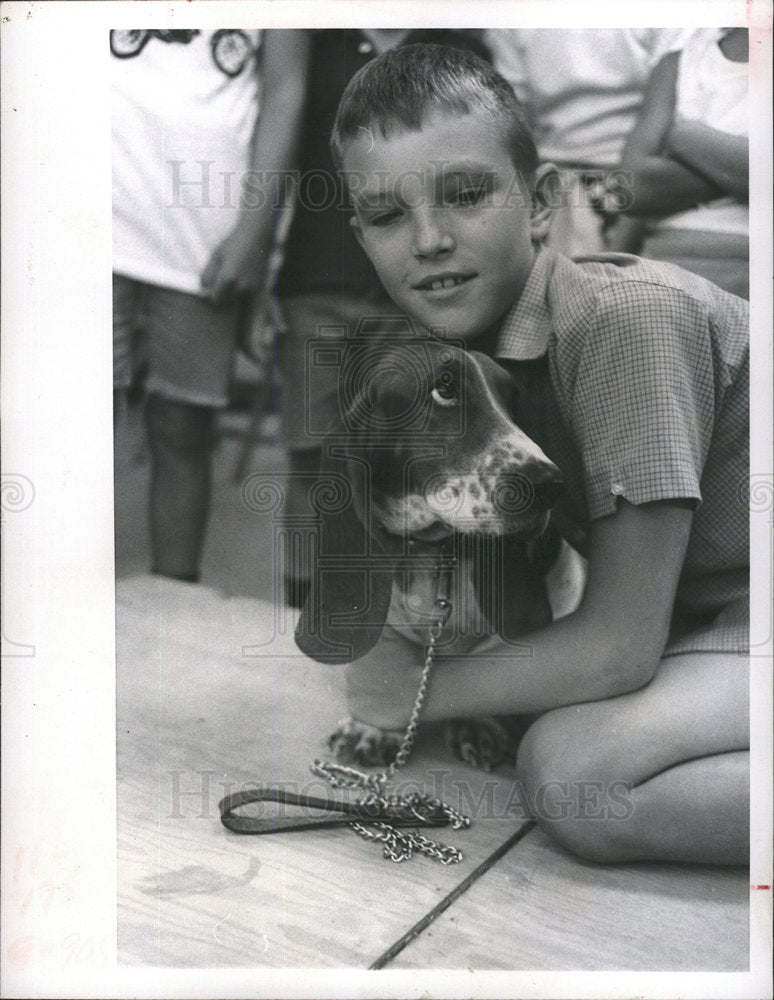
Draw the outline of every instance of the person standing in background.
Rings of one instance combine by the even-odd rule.
[[[654,70],[643,108],[623,152],[622,169],[632,175],[634,200],[629,209],[633,217],[645,217],[642,256],[678,264],[738,296],[749,299],[749,184],[748,32],[746,28],[698,29],[679,52],[668,53]],[[621,202],[613,191],[613,201]]]
[[[216,30],[119,30],[111,32],[112,76],[114,405],[116,420],[140,368],[145,366],[145,423],[151,456],[150,521],[153,572],[188,581],[197,582],[210,502],[211,448],[215,415],[228,401],[236,342],[247,299],[261,285],[273,245],[277,205],[271,191],[272,178],[290,166],[304,88],[306,37],[302,31]]]
[[[511,84],[531,124],[541,160],[554,163],[560,168],[562,180],[547,245],[571,257],[607,251],[638,252],[642,224],[626,216],[617,216],[614,221],[594,209],[606,177],[618,170],[624,145],[636,121],[651,72],[665,53],[679,46],[689,33],[684,29],[632,28],[622,29],[488,29],[483,37],[491,51],[494,67]]]

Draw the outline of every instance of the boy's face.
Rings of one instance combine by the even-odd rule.
[[[533,238],[540,234],[524,180],[519,175],[493,121],[481,110],[462,116],[434,113],[418,131],[397,131],[384,139],[378,129],[365,131],[343,149],[343,166],[356,209],[353,223],[361,243],[393,301],[422,324],[445,336],[467,339],[478,336],[499,321],[520,296],[534,261]]]

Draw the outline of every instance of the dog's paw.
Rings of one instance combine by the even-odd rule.
[[[505,762],[515,763],[516,754],[520,740],[527,728],[528,722],[517,717],[480,716],[475,718],[450,720],[446,725],[446,743],[457,758],[474,767],[488,771]]]
[[[400,747],[403,736],[403,731],[384,730],[349,718],[342,721],[334,733],[329,737],[328,744],[337,760],[346,764],[357,764],[370,767],[379,766],[386,766],[393,762]]]

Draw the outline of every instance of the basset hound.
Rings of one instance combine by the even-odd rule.
[[[439,618],[439,598],[448,615],[436,642],[440,670],[444,654],[474,654],[477,643],[496,632],[523,652],[518,638],[553,619],[546,576],[562,577],[555,569],[564,544],[549,525],[551,509],[563,489],[562,473],[508,416],[514,388],[508,372],[488,357],[445,340],[407,338],[348,344],[342,362],[340,419],[325,440],[324,457],[316,489],[318,517],[311,588],[296,630],[296,644],[306,654],[323,663],[349,663],[365,657],[382,657],[385,675],[390,673],[390,630],[418,644],[417,662],[421,664],[430,626]],[[489,769],[512,753],[512,728],[502,719],[457,720],[446,728],[450,745],[459,758]],[[348,718],[329,741],[340,760],[381,766],[393,758],[402,737]]]

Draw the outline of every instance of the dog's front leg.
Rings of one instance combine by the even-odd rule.
[[[348,718],[344,719],[328,741],[339,761],[370,766],[384,766],[393,760],[400,746],[415,703],[422,672],[422,648],[387,627],[375,647],[358,660],[347,666],[346,687]]]
[[[395,760],[403,737],[403,731],[384,730],[360,721],[351,717],[347,717],[341,721],[329,738],[328,744],[338,762],[350,765],[355,764],[366,767],[386,767]]]
[[[534,717],[520,716],[480,716],[475,718],[450,720],[446,723],[445,736],[447,744],[458,759],[472,766],[488,772],[503,763],[515,764],[517,752],[520,741]]]

